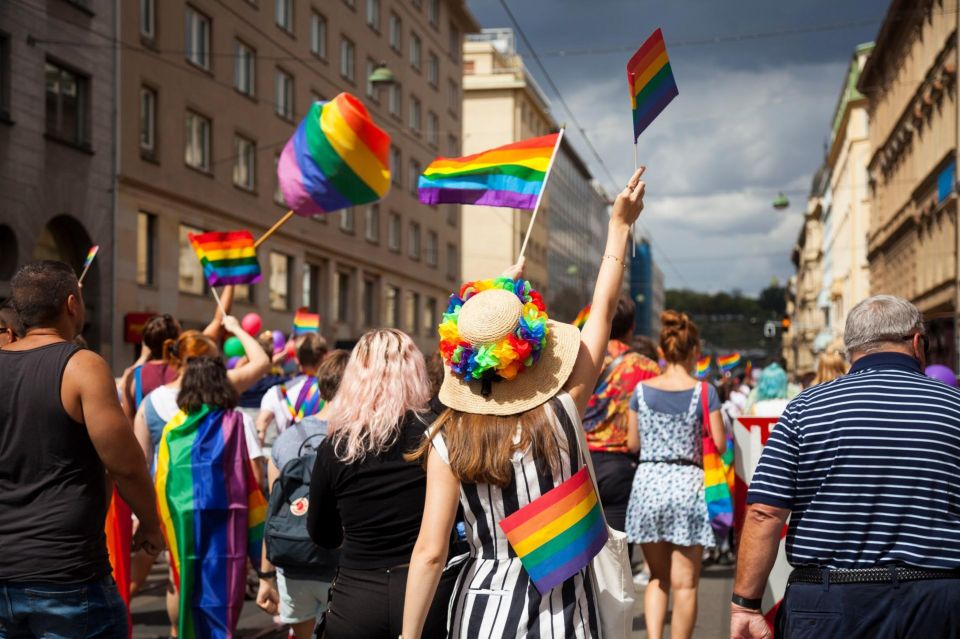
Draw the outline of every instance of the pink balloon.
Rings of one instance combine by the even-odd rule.
[[[251,312],[244,316],[241,321],[241,327],[249,334],[254,336],[258,334],[262,326],[262,322],[261,318],[257,313]]]

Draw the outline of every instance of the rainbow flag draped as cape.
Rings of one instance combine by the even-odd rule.
[[[286,203],[296,214],[309,217],[380,200],[387,192],[390,185],[390,171],[389,162],[390,136],[375,124],[363,104],[356,97],[342,92],[329,102],[314,102],[281,154],[277,169],[280,188]]]
[[[724,357],[718,357],[717,363],[721,370],[725,372],[731,371],[739,365],[741,358],[739,352],[735,352]]]
[[[504,519],[499,524],[538,591],[545,594],[584,568],[601,551],[609,536],[600,503],[587,469],[583,467],[568,480]]]
[[[696,363],[696,367],[695,374],[698,379],[702,379],[706,376],[709,371],[711,363],[711,357],[707,356],[698,360]]]
[[[548,169],[557,145],[559,133],[521,141],[460,158],[450,158],[438,157],[429,165],[419,179],[418,186],[420,201],[425,204],[456,203],[518,208],[532,210],[544,185]]]
[[[199,234],[188,234],[188,238],[203,268],[204,274],[210,286],[218,286],[234,284],[251,284],[261,280],[261,272],[255,250],[254,239],[248,230],[227,232],[210,232]]]
[[[672,71],[661,29],[658,28],[628,61],[626,68],[633,117],[634,141],[679,93]]]
[[[156,483],[159,510],[180,600],[179,638],[184,639],[216,639],[233,637],[243,604],[248,556],[257,566],[260,559],[267,503],[254,478],[246,444],[241,413],[205,407],[191,414],[181,411],[165,426],[158,452]]]
[[[294,335],[301,335],[307,333],[318,333],[320,324],[320,315],[315,313],[310,313],[306,307],[298,309],[295,315],[293,325],[293,331]]]

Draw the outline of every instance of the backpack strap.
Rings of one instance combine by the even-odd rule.
[[[135,409],[139,408],[143,400],[142,364],[134,368],[134,391]]]
[[[322,439],[326,437],[326,433],[316,433],[305,438],[298,449],[297,458],[301,457],[308,442],[314,439],[318,438]]]

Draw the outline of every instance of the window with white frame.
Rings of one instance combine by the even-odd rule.
[[[408,232],[408,256],[412,259],[419,260],[421,255],[421,248],[420,244],[421,238],[420,224],[411,221]]]
[[[235,43],[235,54],[234,85],[237,90],[244,95],[253,96],[255,91],[255,69],[256,55],[255,50],[238,40]]]
[[[402,222],[400,214],[391,211],[389,218],[388,229],[388,247],[391,251],[400,252],[401,248],[401,230]]]
[[[340,229],[345,232],[349,233],[353,233],[355,229],[355,215],[353,206],[340,210]]]
[[[376,281],[366,278],[363,281],[361,296],[361,313],[362,311],[361,325],[365,327],[369,327],[373,326],[376,320],[376,306],[375,302],[376,296]]]
[[[398,119],[401,117],[402,109],[402,87],[396,82],[389,86],[388,103],[388,109],[391,115]]]
[[[90,143],[89,128],[90,99],[89,78],[51,61],[46,61],[45,68],[46,133],[54,138],[78,145],[86,146]]]
[[[310,27],[310,49],[313,54],[323,59],[327,58],[327,22],[325,17],[314,10],[311,14]]]
[[[394,185],[402,185],[402,155],[401,151],[398,147],[391,145],[389,158],[390,160],[391,180]]]
[[[137,211],[137,248],[136,283],[142,286],[155,286],[156,260],[156,239],[157,215],[142,211]]]
[[[434,231],[431,230],[427,232],[425,250],[425,262],[432,267],[436,267],[438,263],[438,234]]]
[[[389,41],[391,49],[398,53],[401,51],[402,39],[402,19],[395,13],[391,12],[389,19]]]
[[[449,49],[450,57],[455,61],[459,61],[461,50],[461,41],[460,32],[453,22],[449,22]]]
[[[437,88],[439,85],[439,77],[440,73],[439,66],[439,59],[437,55],[431,51],[428,55],[427,68],[427,76],[428,82],[433,88]]]
[[[409,128],[415,133],[419,134],[421,127],[421,104],[418,98],[411,96],[410,98],[409,121]]]
[[[409,59],[411,67],[418,71],[421,69],[422,43],[420,38],[416,33],[411,32],[410,36],[409,55]]]
[[[201,234],[204,230],[188,225],[180,224],[178,228],[178,288],[179,292],[201,295],[205,292],[206,281],[204,277],[202,265],[198,259],[189,238],[189,234]]]
[[[365,236],[366,240],[375,243],[379,243],[380,233],[380,209],[378,203],[373,203],[366,206],[365,215]]]
[[[439,324],[437,312],[437,299],[430,297],[426,299],[424,306],[424,315],[423,319],[425,336],[429,337],[433,336],[433,332]]]
[[[255,157],[256,146],[255,142],[237,134],[234,145],[235,158],[233,172],[233,181],[236,186],[249,191],[253,191],[255,187]]]
[[[274,167],[273,174],[275,181],[275,186],[273,194],[273,202],[282,206],[286,206],[284,197],[278,177],[277,178],[278,173],[277,169],[279,164],[280,156],[279,152],[274,154]]]
[[[204,69],[210,70],[210,41],[211,23],[210,18],[188,5],[186,9],[185,50],[187,60],[191,63]]]
[[[275,99],[276,103],[275,108],[276,113],[283,118],[289,120],[293,120],[294,116],[294,81],[293,76],[283,70],[278,68],[276,74],[275,90],[276,94]]]
[[[420,329],[420,295],[414,292],[408,291],[406,296],[405,305],[405,329],[412,335],[416,335]]]
[[[384,318],[384,323],[387,327],[394,328],[398,328],[399,314],[399,305],[400,291],[398,287],[392,286],[386,286],[385,291]]]
[[[290,310],[292,274],[293,276],[292,264],[293,258],[288,255],[271,250],[269,257],[270,274],[269,279],[269,306],[271,310],[284,311]]]
[[[275,19],[277,26],[289,33],[293,32],[294,17],[293,14],[293,0],[275,0]]]
[[[350,318],[351,284],[351,276],[348,272],[338,271],[334,281],[336,289],[335,294],[335,300],[336,306],[334,315],[337,321],[343,323],[348,323]]]
[[[340,55],[340,73],[343,78],[351,82],[355,82],[355,46],[353,42],[346,38],[341,38]]]
[[[427,13],[429,22],[434,28],[438,27],[440,18],[440,0],[429,0]]]
[[[140,10],[139,17],[139,31],[141,36],[148,39],[154,39],[156,34],[156,13],[155,0],[140,0],[139,5]]]
[[[185,163],[189,166],[204,171],[210,171],[211,121],[207,118],[191,111],[187,111],[185,121]]]
[[[366,11],[367,15],[366,19],[367,25],[377,31],[380,29],[380,0],[366,0]]]
[[[140,148],[143,153],[151,156],[155,154],[156,150],[156,125],[157,93],[153,88],[146,86],[141,86],[140,95]]]
[[[427,116],[426,132],[427,142],[434,147],[438,147],[439,133],[439,118],[434,112],[430,111]]]
[[[418,195],[418,183],[422,168],[420,163],[416,160],[410,160],[409,173],[409,190],[411,194]]]

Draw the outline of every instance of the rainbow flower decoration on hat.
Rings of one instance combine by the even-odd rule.
[[[439,326],[440,351],[445,363],[454,374],[467,381],[511,380],[535,364],[538,360],[546,343],[548,331],[547,322],[548,318],[542,298],[526,280],[501,277],[465,283],[457,294],[451,295],[448,307]],[[477,294],[493,289],[500,289],[513,293],[522,305],[522,313],[515,329],[496,342],[480,344],[472,343],[461,337],[459,326],[460,311],[465,303]]]

